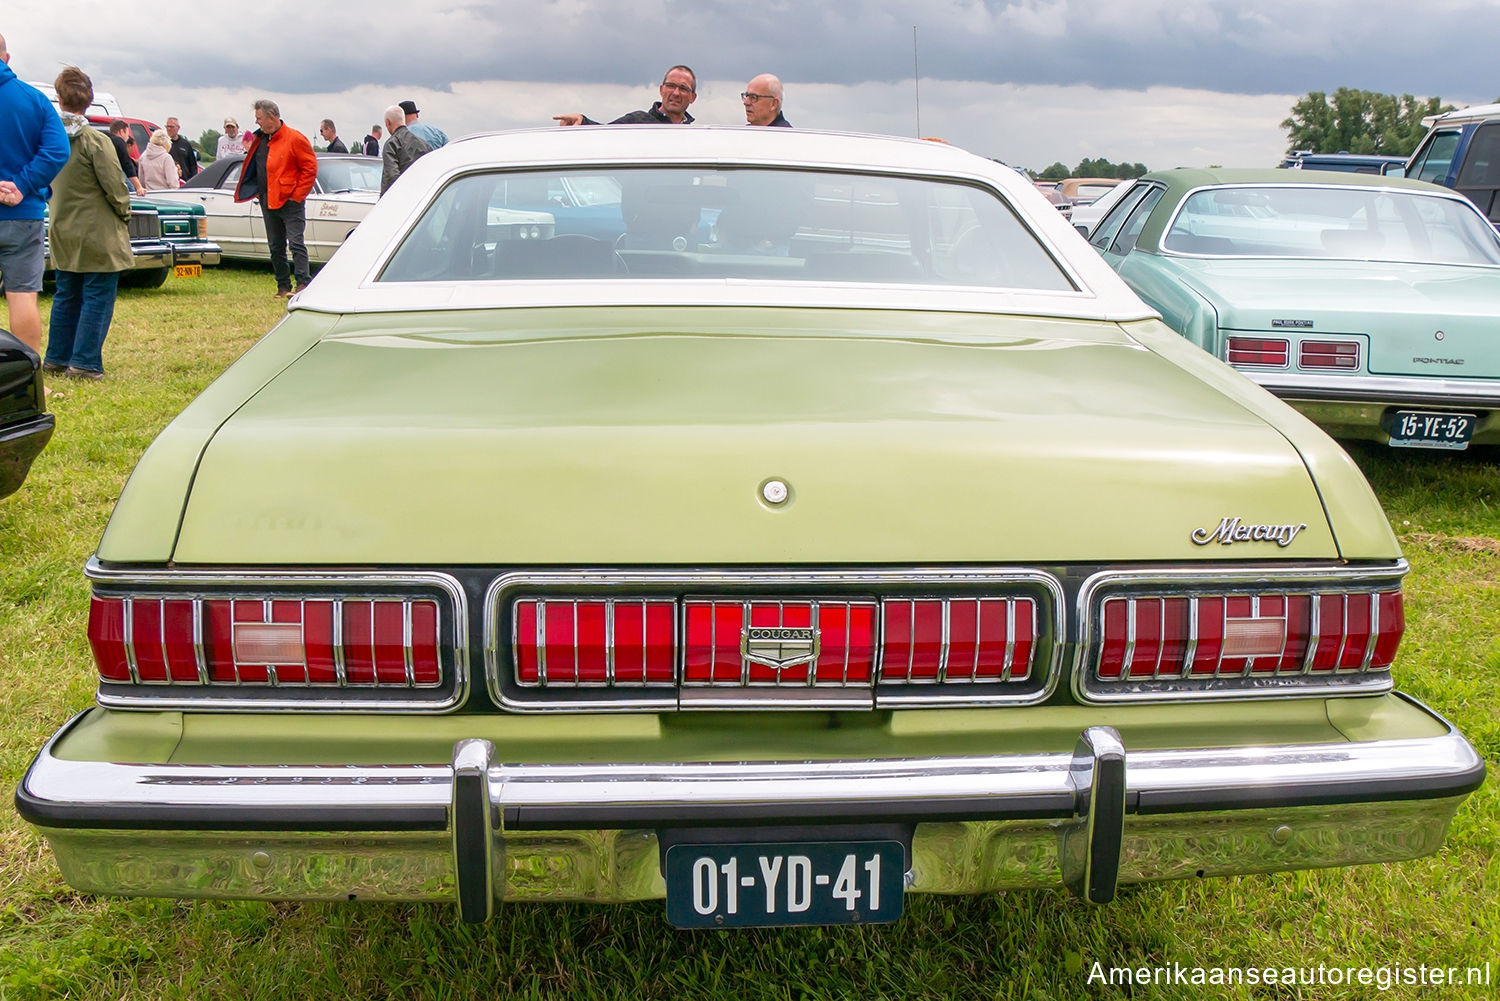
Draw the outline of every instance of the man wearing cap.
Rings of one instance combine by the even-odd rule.
[[[686,108],[696,100],[696,75],[688,66],[678,65],[670,68],[664,76],[659,88],[660,100],[654,102],[650,109],[633,111],[614,120],[609,124],[691,124],[694,120]],[[593,125],[600,124],[579,112],[553,116],[554,120],[564,126]]]
[[[379,123],[371,126],[371,132],[362,140],[362,152],[368,156],[381,156],[380,141],[382,134],[382,127]]]
[[[449,140],[446,134],[439,128],[423,123],[418,120],[420,112],[414,102],[410,100],[400,101],[399,106],[404,114],[405,124],[410,132],[425,143],[431,149],[437,149],[446,144]]]
[[[219,159],[227,156],[242,155],[244,151],[244,137],[240,130],[236,119],[231,116],[225,118],[223,124],[224,131],[217,141],[215,158]]]
[[[309,259],[304,237],[306,224],[305,201],[317,179],[317,158],[307,137],[282,121],[277,103],[268,99],[259,99],[253,105],[257,129],[246,142],[246,158],[234,195],[236,203],[259,198],[279,299],[293,296],[292,279],[295,275],[298,292],[310,282]],[[290,244],[292,264],[289,268],[286,255]]]
[[[7,324],[13,334],[34,351],[40,352],[42,324],[37,298],[42,287],[44,255],[44,217],[51,194],[50,184],[70,158],[71,145],[58,114],[39,90],[19,80],[9,66],[10,57],[4,37],[0,36],[0,165],[0,282],[3,286],[8,315]]]
[[[170,140],[169,152],[178,166],[181,177],[185,181],[193,177],[200,170],[198,151],[189,140],[180,135],[180,124],[177,117],[166,118],[165,129]]]
[[[779,78],[771,74],[761,74],[751,80],[741,96],[748,126],[790,127],[790,123],[782,113],[783,86]]]

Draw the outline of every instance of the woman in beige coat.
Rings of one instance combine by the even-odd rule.
[[[76,67],[66,67],[54,83],[71,149],[69,159],[53,182],[49,209],[48,242],[56,277],[44,370],[89,379],[103,379],[102,345],[112,319],[119,274],[133,264],[127,226],[131,204],[124,174],[109,138],[90,127],[84,113],[93,99],[91,79]]]
[[[162,129],[158,129],[151,134],[148,144],[139,159],[139,175],[147,190],[174,189],[180,185],[180,171],[170,152],[171,141],[166,131]]]

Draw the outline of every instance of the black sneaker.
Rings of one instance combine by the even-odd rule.
[[[69,366],[65,370],[63,374],[68,377],[96,381],[104,379],[105,373],[101,371],[83,369]]]
[[[57,364],[43,361],[42,370],[45,373],[59,374],[65,372],[68,366]]]

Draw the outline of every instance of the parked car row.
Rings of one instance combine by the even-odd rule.
[[[156,288],[164,284],[168,277],[192,278],[200,276],[202,267],[219,264],[221,257],[220,246],[208,237],[209,230],[207,217],[202,207],[156,199],[133,198],[131,202],[131,215],[127,224],[133,258],[132,269],[121,276],[121,283],[128,286]],[[49,274],[53,269],[48,249],[44,254],[44,270]]]
[[[1500,238],[1470,201],[1451,191],[1419,181],[1354,173],[1276,171],[1174,170],[1148,174],[1122,191],[1088,233],[1089,240],[1124,280],[1180,334],[1288,402],[1332,434],[1415,448],[1464,450],[1471,443],[1500,444],[1500,347],[1493,335],[1500,295]]]
[[[1438,851],[1455,811],[1484,780],[1485,761],[1447,721],[1394,687],[1407,565],[1380,505],[1347,455],[1312,423],[1178,334],[1186,308],[1153,310],[1016,171],[941,143],[808,131],[615,126],[471,136],[424,155],[373,208],[278,324],[167,427],[135,468],[86,573],[93,587],[88,630],[98,697],[42,747],[14,793],[19,813],[45,836],[68,883],[85,892],[186,897],[455,902],[464,921],[483,921],[506,902],[662,900],[670,923],[693,928],[892,922],[908,895],[1054,886],[1103,904],[1125,883],[1401,860]],[[1274,283],[1229,245],[1274,222],[1277,244],[1348,256],[1323,230],[1444,246],[1445,282],[1488,272],[1477,212],[1449,192],[1402,180],[1316,186],[1283,170],[1292,186],[1210,172],[1142,178],[1107,215],[1110,263],[1129,276],[1156,254],[1181,282]],[[1236,337],[1286,337],[1289,356],[1383,365],[1388,354],[1309,346],[1303,334],[1351,335],[1304,297],[1225,313]],[[551,191],[583,204],[514,229]]]

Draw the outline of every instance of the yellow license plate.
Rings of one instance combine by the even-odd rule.
[[[174,275],[178,278],[201,277],[203,267],[199,264],[174,265]]]

